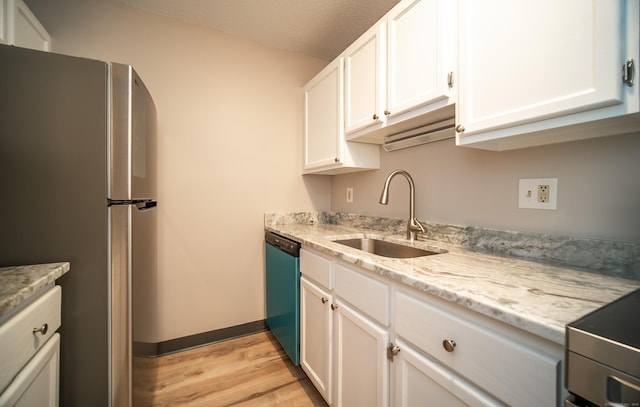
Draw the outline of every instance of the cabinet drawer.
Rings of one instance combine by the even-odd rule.
[[[301,248],[300,255],[300,270],[302,274],[321,284],[325,287],[330,289],[332,288],[331,269],[331,261],[323,257]]]
[[[397,292],[394,310],[397,334],[413,344],[425,353],[438,360],[509,405],[520,406],[556,406],[558,402],[559,382],[559,364],[562,354],[554,356],[540,352],[544,346],[536,346],[532,339],[524,337],[520,338],[508,327],[484,321],[482,316],[478,314],[477,318],[471,313],[449,304],[441,303],[437,299],[417,298],[402,292]],[[443,340],[454,340],[456,345],[452,352],[448,352],[443,345]]]
[[[337,295],[385,326],[389,326],[389,287],[385,284],[370,277],[362,273],[339,264],[334,265],[334,290]]]
[[[60,326],[61,322],[61,286],[55,286],[41,296],[23,310],[0,326],[0,367],[0,391],[4,390],[13,378],[35,353],[41,348]],[[46,332],[33,332],[34,329],[43,327],[46,323],[47,327]]]

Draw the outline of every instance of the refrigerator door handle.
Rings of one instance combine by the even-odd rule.
[[[139,211],[144,211],[155,208],[157,205],[157,201],[153,200],[141,200],[143,201],[138,201],[134,202],[135,205]]]
[[[157,206],[157,200],[148,199],[126,200],[116,200],[108,199],[108,206],[121,205],[135,205],[139,211],[143,211],[151,209]]]

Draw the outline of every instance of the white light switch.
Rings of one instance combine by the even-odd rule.
[[[348,187],[347,189],[346,187],[346,202],[349,203],[353,203],[353,189],[352,187]]]

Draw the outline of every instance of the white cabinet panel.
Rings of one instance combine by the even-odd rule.
[[[0,391],[5,388],[14,376],[55,333],[61,324],[61,286],[54,286],[15,316],[0,326],[0,372]],[[33,333],[34,329],[42,328],[42,332]]]
[[[481,324],[480,316],[469,313],[467,318],[460,316],[463,310],[440,301],[436,304],[424,298],[415,297],[398,291],[394,308],[395,318],[395,332],[424,352],[493,395],[510,405],[537,407],[538,406],[557,406],[560,389],[559,376],[559,367],[562,356],[562,349],[558,349],[555,354],[546,353],[534,344],[528,343],[507,333],[506,326],[500,329],[497,323],[490,326]],[[443,343],[446,340],[452,340],[456,344],[454,350],[446,350]]]
[[[50,50],[51,37],[45,29],[22,0],[0,0],[0,43],[5,43],[22,47],[46,51]]]
[[[394,384],[393,405],[397,407],[442,406],[453,407],[476,406],[499,406],[503,405],[467,383],[447,369],[410,348],[407,344],[398,340],[396,344],[400,350],[393,362],[395,384]]]
[[[55,333],[14,379],[5,392],[0,395],[0,406],[27,407],[57,407],[59,398],[59,371],[60,335]]]
[[[380,281],[370,277],[361,272],[345,266],[341,264],[335,264],[334,267],[335,292],[337,296],[345,300],[383,325],[388,326],[390,322],[389,314],[390,294],[389,286]]]
[[[379,168],[379,147],[360,143],[353,143],[346,141],[344,136],[343,73],[343,59],[341,56],[332,62],[309,82],[303,89],[304,97],[304,148],[303,173],[336,174],[354,171]]]
[[[357,312],[341,301],[337,301],[336,326],[335,342],[336,346],[336,372],[337,376],[336,395],[336,405],[341,407],[360,406],[383,407],[388,406],[388,361],[386,357],[386,348],[389,342],[389,333]]]
[[[330,306],[333,302],[331,294],[302,276],[300,286],[300,319],[300,333],[301,337],[300,344],[300,350],[301,366],[318,391],[328,403],[332,404],[332,352],[333,318]]]
[[[387,109],[390,119],[409,110],[448,98],[451,94],[447,75],[452,71],[455,52],[454,34],[452,2],[439,0],[413,0],[401,3],[401,7],[394,7],[388,16],[387,87]]]
[[[301,273],[307,277],[319,283],[324,287],[328,289],[333,288],[332,274],[331,270],[332,268],[332,264],[330,260],[306,249],[302,248],[300,251],[300,265]]]
[[[305,122],[305,153],[304,168],[307,169],[335,164],[342,156],[342,146],[340,142],[340,138],[342,123],[342,59],[337,59],[320,72],[313,80],[306,85],[304,90]]]
[[[559,134],[557,138],[528,136],[528,133],[563,127],[627,113],[626,102],[637,99],[637,90],[632,90],[622,83],[622,68],[627,58],[635,57],[637,64],[637,32],[638,18],[636,1],[627,2],[635,5],[635,14],[626,12],[626,2],[618,0],[570,0],[559,2],[553,0],[506,2],[498,0],[461,0],[459,10],[459,91],[457,109],[458,143],[496,150],[557,142],[572,139],[568,134]],[[575,134],[573,138],[586,137]],[[521,134],[528,137],[516,137]]]
[[[349,134],[382,121],[385,99],[385,67],[384,63],[385,43],[385,23],[377,23],[347,49],[344,54],[345,62],[345,133]]]

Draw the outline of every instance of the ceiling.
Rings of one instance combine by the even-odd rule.
[[[259,42],[269,46],[298,53],[328,61],[332,60],[395,5],[400,0],[201,0],[111,0],[161,15],[177,18],[186,22],[203,25],[223,32]]]

